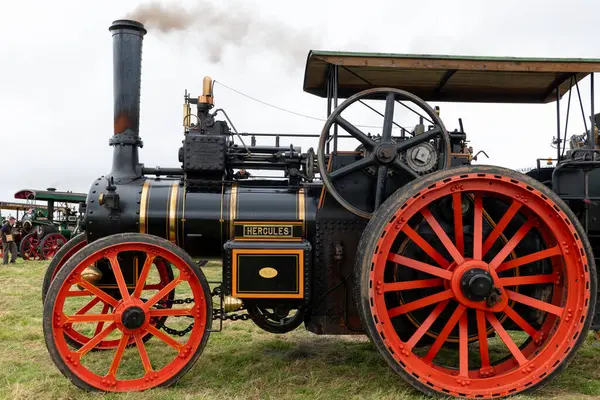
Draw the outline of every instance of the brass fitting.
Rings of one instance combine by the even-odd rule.
[[[81,278],[86,281],[92,284],[94,284],[102,279],[103,275],[103,274],[95,265],[91,265],[84,269],[84,270],[81,274]],[[84,288],[78,284],[77,286],[81,289],[79,290],[84,290]]]
[[[191,108],[190,104],[186,102],[183,106],[183,125],[185,128],[189,128],[191,123]]]
[[[243,307],[243,303],[242,300],[231,296],[225,296],[223,300],[223,307],[225,312],[230,312],[235,311]]]
[[[198,103],[207,104],[213,105],[212,86],[212,80],[209,76],[205,76],[203,80],[203,94],[198,99]]]

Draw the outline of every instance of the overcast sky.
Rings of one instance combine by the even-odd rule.
[[[240,47],[220,43],[232,29],[229,25],[218,27],[219,19],[184,33],[161,34],[151,30],[144,39],[142,74],[141,134],[144,144],[140,159],[147,166],[178,166],[177,153],[182,137],[181,115],[184,89],[199,96],[203,77],[207,75],[249,95],[293,111],[321,118],[326,116],[325,101],[302,91],[305,57],[313,43],[323,50],[542,57],[600,57],[600,42],[597,38],[597,19],[600,14],[600,3],[593,1],[460,1],[351,1],[305,0],[301,1],[247,0],[243,3],[222,0],[212,2],[222,10],[232,12],[232,22],[248,17],[258,26],[267,26],[274,32],[292,32],[272,36],[288,42],[288,47],[271,38],[266,48],[258,38],[250,36],[243,40],[252,46]],[[144,1],[7,1],[3,0],[0,14],[0,146],[2,153],[0,176],[0,200],[11,201],[17,189],[55,187],[59,190],[86,191],[95,178],[109,172],[112,152],[108,145],[112,129],[112,43],[108,27],[113,20],[122,18]],[[536,158],[556,155],[550,144],[555,131],[555,104],[541,105],[442,104],[442,116],[449,131],[458,126],[457,118],[462,117],[468,137],[476,151],[484,149],[491,158],[478,161],[515,168],[533,166]],[[287,114],[252,101],[217,85],[215,89],[216,105],[226,110],[239,131],[276,132],[320,132],[322,122]],[[579,111],[572,114],[569,135],[584,131]],[[589,114],[589,78],[581,82],[585,109]],[[298,50],[305,52],[300,61],[292,61],[281,49]],[[197,2],[162,1],[191,9]],[[215,62],[215,47],[223,45],[220,60]],[[295,142],[305,149],[316,144]]]

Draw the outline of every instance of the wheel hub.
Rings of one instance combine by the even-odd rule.
[[[375,152],[377,159],[381,162],[386,164],[392,162],[396,158],[397,154],[395,145],[391,143],[383,143],[385,144],[380,144],[377,148]]]
[[[469,308],[473,308],[487,311],[500,312],[508,303],[508,299],[496,273],[491,269],[486,262],[469,259],[455,267],[452,271],[452,277],[449,284],[457,301]]]
[[[492,291],[494,286],[493,284],[493,280],[489,273],[483,269],[479,268],[474,268],[466,271],[462,276],[460,284],[463,294],[469,299],[475,301],[482,301],[488,297]]]
[[[130,330],[134,330],[138,329],[143,326],[146,318],[145,311],[144,313],[143,309],[137,306],[133,306],[124,310],[122,314],[121,321],[124,327]]]

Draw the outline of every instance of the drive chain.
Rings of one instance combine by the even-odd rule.
[[[230,320],[234,321],[239,320],[247,320],[251,319],[250,315],[246,313],[231,314],[229,313],[223,313],[219,310],[213,309],[213,314],[212,319],[215,320],[221,319],[222,320]],[[161,328],[169,334],[176,336],[183,336],[192,330],[194,326],[194,323],[191,323],[188,327],[182,330],[179,330],[167,327],[166,325],[162,324]],[[168,305],[180,304],[189,304],[194,302],[194,298],[185,298],[187,299],[165,300],[160,301],[157,305],[161,308],[167,308]],[[242,307],[237,311],[241,311],[244,309]],[[191,316],[188,317],[192,318]]]

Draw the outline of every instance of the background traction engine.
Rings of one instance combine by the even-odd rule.
[[[548,382],[571,360],[589,330],[595,304],[596,270],[587,237],[572,212],[549,188],[527,176],[500,167],[460,165],[450,157],[455,148],[464,147],[465,133],[448,133],[438,114],[420,98],[399,89],[375,88],[351,96],[331,113],[321,133],[317,153],[289,147],[236,144],[236,131],[223,110],[211,111],[214,103],[210,78],[205,78],[202,96],[184,98],[184,139],[178,155],[180,168],[148,168],[139,162],[139,107],[143,26],[135,21],[118,20],[110,27],[114,49],[114,134],[108,143],[114,148],[111,172],[92,182],[83,211],[83,231],[61,248],[50,263],[44,282],[44,335],[49,354],[59,370],[78,387],[88,390],[126,392],[172,385],[195,364],[214,329],[212,320],[237,319],[233,311],[246,310],[252,322],[273,333],[284,333],[302,324],[314,334],[367,334],[391,368],[414,387],[425,393],[474,398],[497,398],[534,389]],[[381,129],[378,135],[365,134],[348,116],[351,106],[363,103],[383,105]],[[408,102],[432,123],[428,128],[393,135],[395,106]],[[222,283],[211,289],[197,260],[222,259]],[[331,132],[340,128],[359,145],[346,150],[329,151]],[[247,170],[283,171],[283,178],[248,177]],[[222,112],[228,122],[215,118]]]

